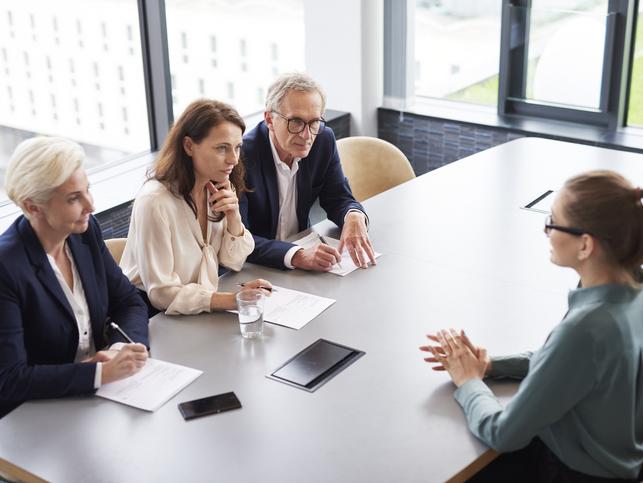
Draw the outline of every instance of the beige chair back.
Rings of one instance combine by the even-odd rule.
[[[381,139],[369,137],[348,137],[336,141],[343,171],[350,183],[352,191],[357,201],[362,201],[416,177],[410,163],[402,151],[392,144]]]
[[[112,256],[118,265],[119,264],[128,238],[114,238],[105,240],[105,243]]]

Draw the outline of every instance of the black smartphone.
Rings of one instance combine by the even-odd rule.
[[[220,413],[234,409],[238,409],[243,407],[233,391],[227,393],[221,394],[195,400],[183,402],[177,405],[183,417],[186,421],[203,416]]]

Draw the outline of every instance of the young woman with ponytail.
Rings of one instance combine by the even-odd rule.
[[[538,351],[509,357],[489,358],[485,350],[471,343],[463,331],[445,330],[428,336],[434,343],[420,348],[432,354],[424,359],[438,370],[446,370],[457,387],[455,398],[463,408],[472,432],[486,444],[503,454],[470,481],[570,482],[637,481],[643,479],[643,297],[640,277],[643,260],[643,208],[640,188],[635,187],[622,176],[610,171],[593,171],[570,178],[556,197],[544,229],[551,243],[551,260],[554,264],[574,269],[581,278],[580,287],[569,294],[569,311]],[[518,392],[504,409],[483,381],[484,377],[508,377],[522,379]]]

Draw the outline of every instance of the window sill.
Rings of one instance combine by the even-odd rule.
[[[434,99],[421,99],[403,109],[384,107],[383,109],[399,112],[401,116],[407,114],[439,119],[443,121],[453,121],[474,126],[476,125],[510,131],[528,136],[538,136],[553,139],[592,145],[608,148],[637,152],[643,152],[643,129],[634,127],[626,127],[613,132],[601,128],[562,121],[528,118],[510,115],[500,116],[496,113],[496,107],[486,106]]]

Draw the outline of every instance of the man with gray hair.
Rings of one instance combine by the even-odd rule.
[[[247,258],[249,262],[280,268],[298,268],[309,270],[328,271],[341,260],[341,252],[346,249],[358,267],[366,268],[368,264],[375,265],[375,257],[367,232],[367,218],[363,207],[354,198],[341,167],[334,134],[325,124],[323,117],[326,99],[321,87],[306,74],[293,73],[280,76],[269,88],[263,121],[243,137],[242,154],[246,169],[246,184],[250,190],[240,197],[240,211],[244,224],[254,236],[256,250]],[[340,243],[337,249],[324,243],[308,249],[283,241],[310,226],[309,215],[311,207],[317,198],[330,220],[342,228]]]

